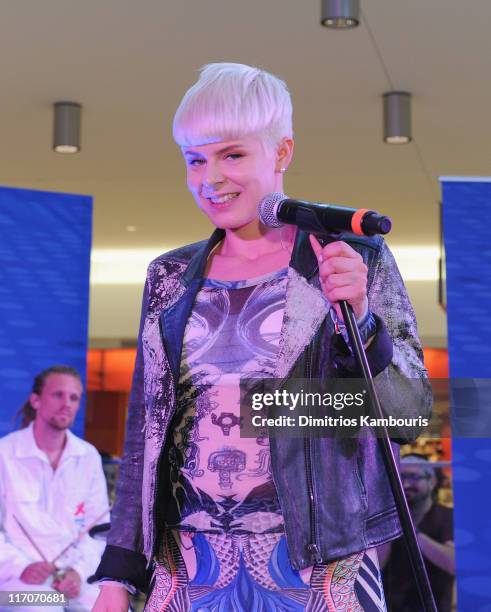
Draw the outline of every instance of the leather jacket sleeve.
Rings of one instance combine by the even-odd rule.
[[[107,539],[107,545],[98,568],[92,580],[107,578],[125,581],[144,591],[147,585],[146,574],[146,559],[143,553],[142,524],[142,493],[145,413],[143,371],[144,367],[141,335],[148,307],[150,274],[150,267],[143,296],[138,344],[126,425],[126,434],[124,452],[117,484],[115,501],[111,515],[111,527]]]

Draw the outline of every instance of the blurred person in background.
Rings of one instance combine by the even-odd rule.
[[[0,591],[41,591],[64,594],[69,603],[64,607],[71,610],[91,610],[99,590],[85,581],[95,570],[100,560],[103,544],[92,539],[86,534],[53,563],[58,554],[86,528],[99,518],[101,523],[109,520],[107,492],[100,456],[95,447],[73,434],[70,430],[80,406],[83,390],[79,372],[70,366],[58,365],[46,369],[35,377],[30,397],[21,410],[22,428],[0,439]]]
[[[400,473],[406,496],[416,530],[419,543],[437,606],[439,612],[450,612],[452,608],[452,599],[455,571],[455,553],[453,529],[453,509],[439,504],[436,496],[438,480],[435,468],[423,455],[410,454],[402,457]],[[418,612],[421,607],[410,564],[403,539],[399,539],[380,548],[379,553],[380,562],[384,569],[383,573],[388,609],[393,612]]]

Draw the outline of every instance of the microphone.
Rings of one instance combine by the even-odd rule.
[[[364,209],[357,209],[306,201],[291,199],[282,193],[277,192],[266,195],[258,205],[260,221],[268,227],[280,227],[284,224],[296,225],[303,230],[320,235],[343,231],[349,231],[362,236],[372,236],[376,234],[386,234],[391,231],[392,223],[390,218],[379,214],[372,210]]]

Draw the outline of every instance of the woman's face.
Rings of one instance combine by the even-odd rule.
[[[280,171],[281,164],[286,165],[281,148],[284,144],[277,149],[263,145],[257,136],[248,135],[234,141],[226,141],[183,148],[187,171],[187,184],[198,205],[216,227],[227,229],[238,229],[257,221],[258,213],[258,204],[265,195],[282,189],[282,175]]]

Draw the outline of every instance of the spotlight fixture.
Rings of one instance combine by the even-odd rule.
[[[81,104],[74,102],[56,102],[54,105],[54,125],[53,150],[59,153],[77,153],[80,149]]]
[[[359,0],[322,0],[321,20],[321,24],[326,27],[336,29],[347,29],[359,26],[359,13],[360,11]]]
[[[384,141],[389,144],[406,144],[412,140],[411,129],[411,93],[402,91],[392,91],[383,94],[384,133]]]

